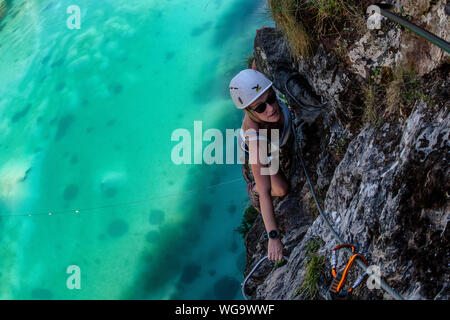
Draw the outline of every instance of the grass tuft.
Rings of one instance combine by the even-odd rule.
[[[302,56],[309,56],[311,53],[311,39],[304,25],[298,16],[298,11],[299,9],[297,1],[287,0],[268,0],[268,6],[269,14],[272,19],[281,30],[285,36],[289,44],[292,57],[297,60]]]
[[[309,299],[313,299],[317,297],[318,291],[318,284],[320,277],[320,275],[323,271],[324,267],[325,257],[318,254],[318,252],[321,246],[321,241],[318,239],[312,239],[306,246],[305,250],[305,254],[307,257],[306,269],[306,273],[302,285],[295,291],[294,297],[299,295],[303,295]]]
[[[365,108],[363,116],[363,123],[369,123],[375,127],[379,127],[381,124],[383,119],[381,115],[380,110],[382,106],[379,99],[381,94],[380,88],[375,84],[370,82],[363,90],[365,99]]]
[[[361,22],[365,26],[363,15],[363,6],[360,1],[350,0],[268,0],[268,12],[270,16],[286,37],[290,47],[293,58],[298,60],[302,56],[306,57],[310,55],[316,45],[320,42],[330,42],[324,38],[340,36],[344,32],[355,34],[353,33],[362,33]]]
[[[428,103],[433,103],[430,98],[423,94],[420,84],[420,80],[415,70],[411,67],[397,66],[393,72],[393,80],[387,85],[386,92],[386,110],[384,115],[387,119],[388,117],[403,118],[407,118],[412,111],[415,103],[418,99],[424,100]]]
[[[378,68],[380,67],[372,68],[369,80],[364,90],[365,106],[363,117],[363,123],[369,123],[376,127],[380,126],[384,121],[405,119],[410,115],[417,100],[421,99],[429,103],[434,102],[422,92],[420,81],[415,70],[409,66],[398,66],[393,70],[386,67]]]
[[[245,210],[241,224],[238,228],[235,229],[235,231],[242,235],[243,239],[246,236],[250,229],[253,225],[255,221],[258,216],[258,211],[251,205]]]
[[[247,69],[252,69],[252,65],[255,58],[254,57],[253,53],[249,53],[246,59],[246,63]]]

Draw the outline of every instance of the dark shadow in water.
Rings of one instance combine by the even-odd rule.
[[[223,99],[228,99],[232,105],[229,89],[229,81],[240,71],[247,67],[244,65],[236,65],[222,74],[218,74],[213,71],[217,69],[219,61],[216,59],[209,64],[204,64],[199,72],[200,74],[204,75],[196,84],[196,90],[193,91],[193,101],[198,104],[202,105]]]
[[[118,191],[117,187],[105,185],[103,184],[102,183],[101,190],[103,194],[103,195],[109,198],[115,197]]]
[[[187,284],[191,283],[200,276],[201,268],[201,266],[197,264],[192,263],[187,265],[183,268],[182,274],[180,280],[181,283],[185,283]]]
[[[43,66],[44,65],[45,65],[49,62],[50,58],[50,54],[47,55],[47,56],[43,58],[41,62]]]
[[[240,286],[240,283],[234,278],[228,276],[224,276],[219,279],[219,280],[215,282],[214,287],[214,293],[217,299],[225,300],[231,300],[235,298]]]
[[[108,227],[108,234],[112,237],[116,237],[114,238],[120,237],[127,233],[129,229],[129,227],[127,223],[123,220],[122,219],[118,219],[111,222]]]
[[[71,115],[65,115],[60,119],[55,137],[55,140],[58,141],[65,136],[68,130],[73,123],[75,119],[75,117]]]
[[[235,253],[237,252],[238,246],[238,245],[235,239],[233,239],[231,243],[230,248],[229,247],[230,252]]]
[[[234,203],[230,203],[229,207],[228,205],[227,211],[231,214],[234,214],[236,212],[237,208],[237,207]]]
[[[73,165],[78,163],[78,157],[75,155],[73,155],[70,159],[70,163]]]
[[[15,113],[11,119],[12,122],[14,123],[18,121],[26,115],[30,109],[32,105],[31,103],[28,103],[23,110],[19,111],[20,112]]]
[[[53,6],[53,2],[50,2],[46,7],[41,10],[44,12],[48,10]]]
[[[212,23],[213,22],[209,21],[202,24],[201,26],[193,28],[190,36],[197,37],[201,35],[207,31],[211,29]]]
[[[64,58],[62,58],[52,63],[51,66],[52,68],[59,67],[64,63]]]
[[[215,26],[215,30],[212,44],[215,47],[222,47],[227,42],[238,36],[244,30],[248,30],[248,25],[253,23],[253,20],[249,18],[262,6],[262,2],[257,0],[252,1],[246,0],[239,0],[223,14],[219,18]]]
[[[171,60],[175,56],[175,52],[171,51],[169,53],[168,51],[165,55],[165,61],[167,62]]]
[[[62,91],[65,87],[65,83],[63,82],[59,82],[55,88],[55,89],[57,92]]]
[[[109,84],[108,88],[110,92],[116,95],[120,94],[122,92],[123,88],[123,86],[121,84],[117,83],[112,83],[110,84]]]
[[[76,184],[71,184],[64,189],[63,196],[65,201],[71,201],[76,198],[76,197],[78,194],[78,186],[74,185]]]
[[[112,126],[116,124],[116,119],[113,119],[109,120],[106,124],[107,127]]]
[[[24,175],[19,181],[22,182],[26,181],[27,177],[28,179],[29,174],[32,169],[31,167],[27,169]]]

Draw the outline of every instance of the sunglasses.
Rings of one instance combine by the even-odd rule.
[[[276,95],[274,91],[272,89],[271,91],[267,97],[265,102],[262,102],[260,103],[254,108],[252,110],[258,113],[262,113],[266,110],[267,104],[273,105],[276,101]]]

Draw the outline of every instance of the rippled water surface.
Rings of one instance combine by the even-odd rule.
[[[261,0],[173,0],[169,1],[143,0],[68,1],[62,0],[0,0],[4,7],[0,14],[0,297],[6,299],[204,299],[240,299],[239,287],[245,262],[245,253],[241,236],[232,231],[239,225],[247,197],[239,165],[174,165],[170,158],[172,146],[171,133],[179,127],[193,131],[193,120],[203,120],[203,128],[238,128],[242,114],[235,110],[229,97],[228,84],[233,75],[246,66],[246,57],[252,50],[255,29],[268,22]],[[67,29],[67,7],[76,3],[81,9],[81,30]],[[81,290],[68,290],[66,268],[75,264],[81,269]]]

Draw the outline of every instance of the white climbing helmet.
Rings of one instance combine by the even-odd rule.
[[[247,107],[262,95],[266,91],[272,86],[272,82],[263,74],[255,70],[251,69],[245,69],[235,76],[230,82],[230,92],[232,99],[234,103],[238,109],[243,109]]]

